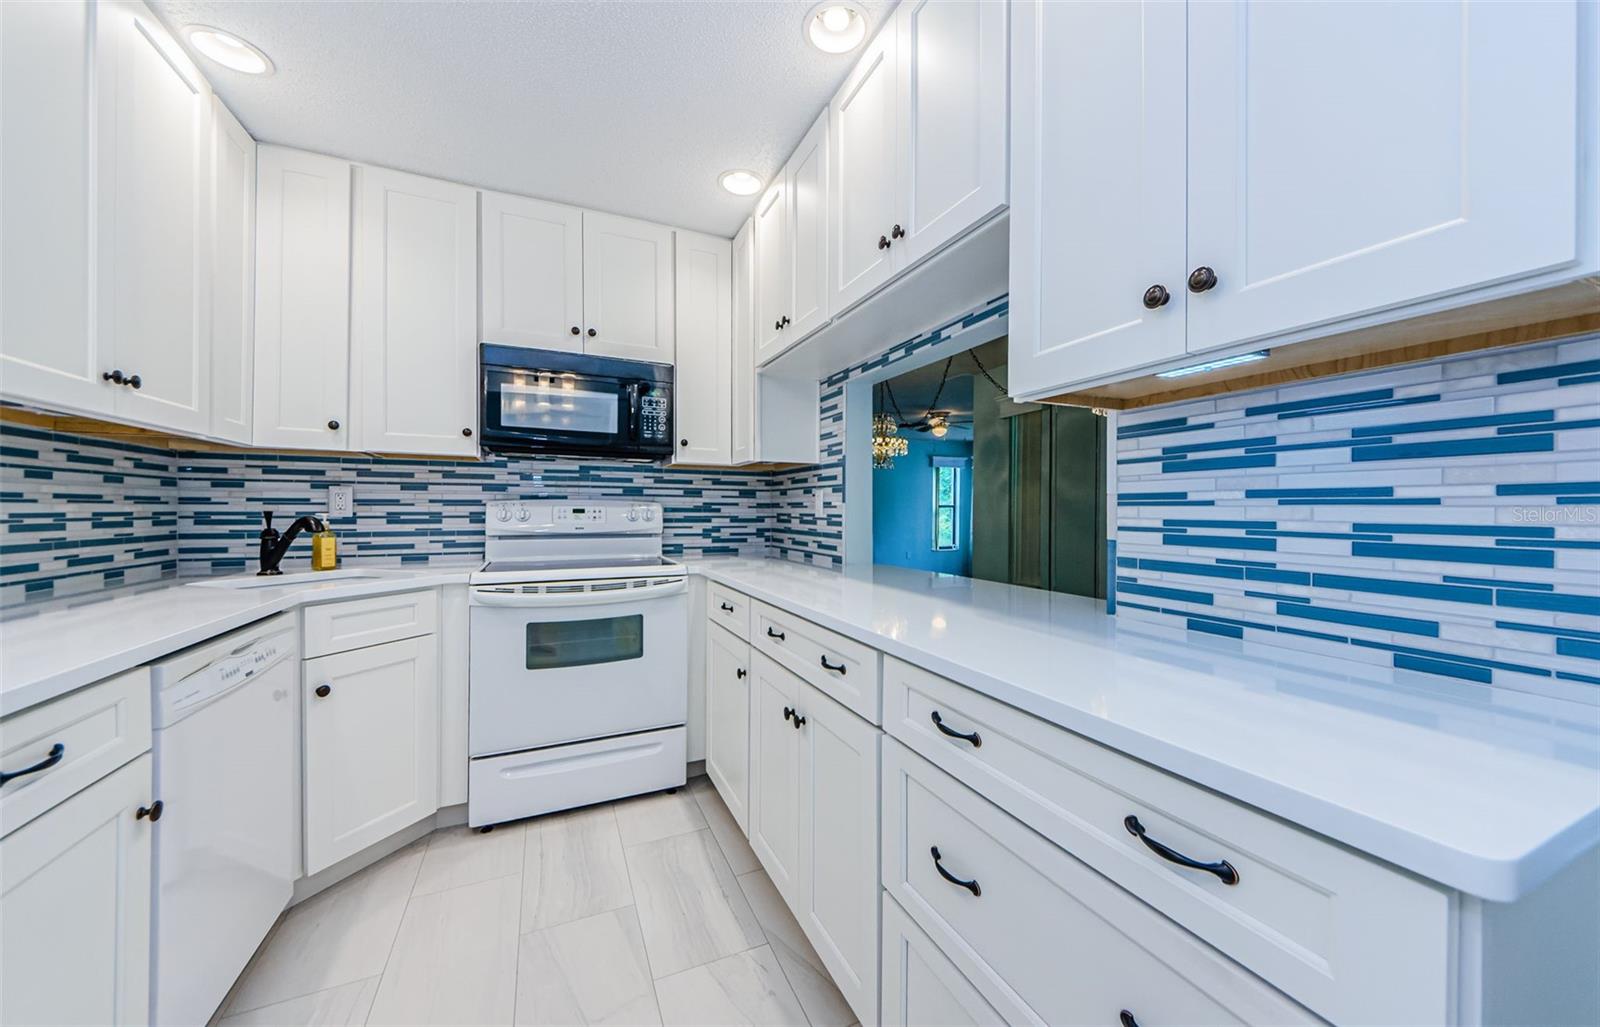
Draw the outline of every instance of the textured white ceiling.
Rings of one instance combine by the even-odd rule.
[[[729,196],[716,183],[722,170],[745,167],[767,178],[778,169],[860,54],[825,55],[802,41],[801,25],[813,1],[605,0],[358,2],[350,0],[152,0],[153,9],[172,28],[201,23],[231,31],[260,47],[276,63],[276,74],[258,78],[229,71],[195,55],[224,101],[255,138],[488,188],[551,199],[731,237],[753,206],[753,198]],[[860,0],[875,33],[895,0]]]

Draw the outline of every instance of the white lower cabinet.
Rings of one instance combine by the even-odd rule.
[[[748,835],[753,849],[776,887],[792,908],[799,908],[800,868],[800,767],[801,741],[792,723],[803,682],[762,654],[752,653],[749,732],[750,756],[750,805]]]
[[[878,846],[880,730],[808,684],[802,685],[794,721],[800,742],[799,783],[801,848],[797,919],[843,995],[863,1024],[870,1025],[877,1019],[879,962]]]
[[[438,809],[439,755],[437,637],[431,635],[401,640],[304,661],[305,870],[315,873],[434,813]]]
[[[884,749],[883,878],[886,890],[932,938],[1009,1024],[1315,1024],[1317,1018],[1183,929],[896,742],[889,741]]]
[[[882,898],[882,1027],[991,1027],[1002,1022],[1000,1015],[886,892]]]
[[[135,812],[151,801],[152,759],[147,753],[0,839],[0,1023],[22,1025],[86,1024],[117,1025],[146,1023],[149,1015],[152,823]]]
[[[749,830],[750,768],[750,715],[751,703],[750,646],[720,625],[708,624],[706,628],[706,772],[733,817],[742,829]]]

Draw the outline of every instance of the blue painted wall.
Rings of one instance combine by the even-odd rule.
[[[972,487],[970,464],[961,473],[958,524],[959,549],[951,551],[932,550],[932,504],[933,470],[931,456],[971,458],[971,441],[933,440],[913,432],[908,435],[909,455],[895,459],[893,468],[873,471],[873,562],[966,576],[970,575]]]

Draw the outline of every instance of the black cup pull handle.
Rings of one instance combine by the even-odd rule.
[[[1129,1010],[1124,1009],[1119,1012],[1119,1021],[1120,1027],[1140,1027],[1137,1021]]]
[[[770,637],[782,641],[786,639],[786,633],[775,631],[772,627],[768,626],[766,629],[766,634]]]
[[[53,745],[44,759],[39,762],[16,771],[6,772],[0,772],[0,786],[14,779],[44,771],[56,765],[64,758],[65,748],[63,743],[58,742]]]
[[[938,873],[947,881],[953,884],[967,889],[976,897],[981,896],[981,887],[975,879],[965,880],[956,877],[944,868],[941,861],[941,853],[936,845],[929,850]]]
[[[1217,876],[1225,885],[1235,885],[1239,883],[1239,875],[1235,868],[1226,860],[1208,863],[1192,859],[1149,837],[1144,827],[1135,816],[1130,814],[1124,819],[1124,827],[1132,834],[1140,839],[1146,847],[1169,862],[1192,869],[1208,872]]]
[[[943,719],[938,711],[934,710],[930,715],[932,722],[939,731],[947,736],[969,742],[974,748],[981,747],[982,742],[980,736],[976,731],[970,732],[960,732],[953,729],[944,724]]]
[[[822,668],[842,675],[846,674],[847,670],[846,665],[842,663],[836,664],[832,664],[825,655],[819,657]]]
[[[734,611],[735,607],[731,604],[723,602],[719,603],[719,607],[722,611],[730,613]]]

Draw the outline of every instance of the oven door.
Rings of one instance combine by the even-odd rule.
[[[684,724],[687,714],[687,584],[681,577],[638,583],[640,579],[602,579],[567,585],[473,587],[470,600],[470,665],[469,748],[476,757]]]
[[[483,421],[484,442],[492,448],[545,448],[584,452],[616,451],[630,447],[637,413],[631,408],[637,401],[634,388],[614,378],[553,371],[521,370],[488,365],[484,369]]]

